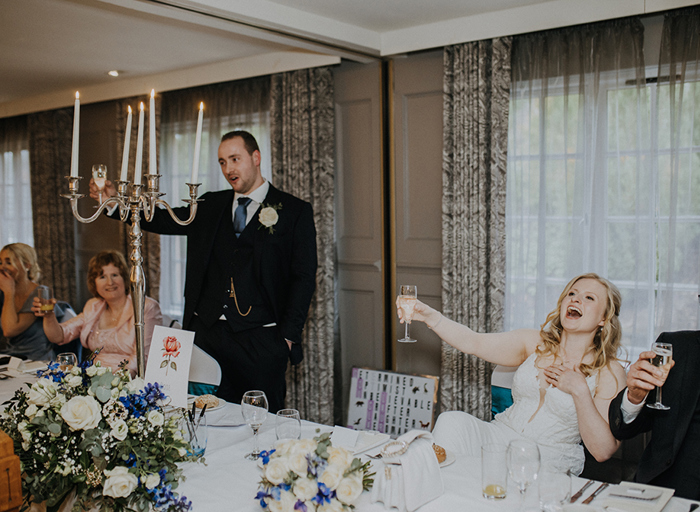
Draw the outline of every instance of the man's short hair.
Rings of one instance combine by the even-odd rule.
[[[259,151],[259,147],[257,142],[254,136],[248,132],[243,130],[235,130],[227,133],[223,135],[221,141],[222,143],[228,140],[238,137],[242,138],[246,149],[249,154],[252,155],[254,151]]]

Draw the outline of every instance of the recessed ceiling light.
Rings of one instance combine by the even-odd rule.
[[[114,77],[118,77],[120,73],[120,71],[116,70],[112,70],[107,73],[110,76]]]

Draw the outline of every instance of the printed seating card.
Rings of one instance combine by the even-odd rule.
[[[170,406],[187,408],[187,393],[191,356],[194,343],[194,332],[177,329],[167,328],[163,326],[155,326],[147,361],[145,379],[146,384],[158,382],[163,388],[164,393],[170,398]]]
[[[388,434],[394,438],[409,431],[417,429],[431,431],[433,426],[439,378],[435,376],[426,376],[402,374],[393,372],[361,368],[352,368],[347,427],[356,430],[371,430]]]

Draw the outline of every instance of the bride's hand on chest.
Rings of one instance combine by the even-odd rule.
[[[543,369],[543,375],[546,383],[555,387],[568,394],[573,395],[579,392],[588,392],[588,385],[584,376],[580,371],[573,369],[561,364],[553,364]]]

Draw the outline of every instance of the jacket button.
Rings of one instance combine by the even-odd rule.
[[[226,305],[224,305],[223,308],[226,309],[229,307]]]

